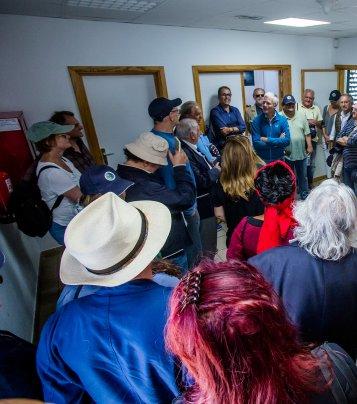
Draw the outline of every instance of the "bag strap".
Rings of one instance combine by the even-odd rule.
[[[332,349],[328,343],[324,343],[323,346],[325,350],[326,350],[330,357],[333,356],[333,361],[338,369],[346,378],[350,385],[351,389],[357,397],[357,368],[352,359],[347,355],[345,355],[341,352]]]
[[[51,213],[60,205],[64,197],[64,195],[62,194],[57,197],[55,202],[51,209],[50,210]],[[41,173],[47,169],[52,168],[60,169],[58,168],[60,167],[53,165],[47,165],[43,167],[39,170],[39,172],[37,176],[37,182],[39,178]]]
[[[329,388],[331,393],[338,404],[348,404],[346,395],[343,388],[340,383],[337,377],[334,377],[331,384]],[[322,352],[325,351],[325,352],[333,363],[335,364],[335,355],[331,353],[331,351],[327,349],[327,344],[324,344],[312,350],[313,354],[321,358],[323,356]],[[331,373],[326,366],[320,364],[320,369],[326,382],[329,382],[331,377]],[[328,350],[330,353],[329,355]]]

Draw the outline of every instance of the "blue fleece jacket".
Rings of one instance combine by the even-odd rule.
[[[290,143],[290,133],[287,119],[276,112],[271,122],[264,113],[257,116],[252,123],[252,138],[253,146],[258,155],[266,162],[270,162],[276,160],[284,158],[284,150]],[[267,141],[265,142],[261,140],[261,137],[266,137]],[[284,133],[285,137],[280,137]]]

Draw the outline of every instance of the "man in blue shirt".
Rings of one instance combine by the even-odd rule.
[[[173,360],[165,351],[164,340],[164,330],[167,313],[167,305],[171,290],[152,281],[152,261],[164,245],[171,226],[171,214],[163,204],[151,201],[138,201],[127,203],[112,192],[108,192],[83,209],[68,225],[65,236],[66,249],[61,259],[60,276],[65,285],[92,285],[98,287],[93,293],[71,301],[59,309],[49,318],[42,331],[37,354],[37,368],[42,384],[45,402],[57,403],[169,403],[179,394],[177,383],[178,376]]]
[[[179,107],[183,101],[179,98],[171,100],[163,97],[155,98],[149,105],[148,112],[154,122],[154,126],[151,132],[163,138],[168,142],[170,151],[173,155],[177,149],[181,149],[180,141],[175,137],[173,132],[179,121],[180,115],[180,111]],[[187,223],[187,229],[190,235],[193,245],[187,248],[186,252],[188,260],[188,265],[190,269],[198,260],[202,255],[202,245],[199,228],[200,224],[200,219],[196,202],[192,207],[183,212]],[[158,170],[158,173],[163,179],[167,188],[172,189],[176,189],[176,184],[174,178],[173,166],[171,160],[167,159],[168,164]],[[195,182],[195,179],[189,162],[187,162],[186,167]]]
[[[210,111],[210,120],[215,136],[214,140],[219,150],[222,150],[227,137],[243,133],[246,129],[246,125],[238,108],[230,106],[232,94],[230,88],[226,86],[223,86],[218,89],[218,94],[219,104]]]
[[[252,140],[253,146],[257,154],[267,163],[277,160],[283,160],[284,158],[285,149],[290,143],[290,132],[288,122],[286,118],[278,113],[275,108],[278,106],[278,99],[273,93],[267,92],[265,95],[263,103],[263,114],[258,115],[252,122]]]

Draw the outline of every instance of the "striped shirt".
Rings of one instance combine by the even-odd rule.
[[[343,151],[344,167],[349,169],[353,168],[357,168],[357,127],[355,127],[351,133],[349,135],[346,147],[344,147]]]

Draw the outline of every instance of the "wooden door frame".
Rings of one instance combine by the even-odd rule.
[[[342,94],[343,82],[343,71],[342,74],[342,82],[341,79],[341,72],[335,65],[335,68],[327,69],[301,69],[301,98],[299,99],[302,99],[304,91],[305,91],[305,73],[310,72],[314,73],[323,72],[337,72],[338,76],[337,81],[337,88]]]
[[[343,94],[345,91],[344,74],[345,70],[357,70],[357,65],[335,65],[335,69],[339,72],[339,83],[340,87],[339,89]]]
[[[279,73],[279,102],[281,102],[283,95],[292,93],[291,65],[196,65],[192,67],[195,96],[196,101],[203,112],[202,98],[199,74],[220,73],[241,73],[241,83],[243,107],[245,110],[245,98],[243,73],[246,71],[263,70],[277,70]],[[244,116],[244,111],[242,111],[242,115]]]
[[[83,76],[114,76],[137,75],[153,75],[157,97],[168,97],[165,74],[164,67],[162,66],[68,66],[68,70],[71,78],[72,84],[76,99],[82,122],[84,127],[89,148],[97,164],[103,164],[104,162],[97,136],[84,84]]]

